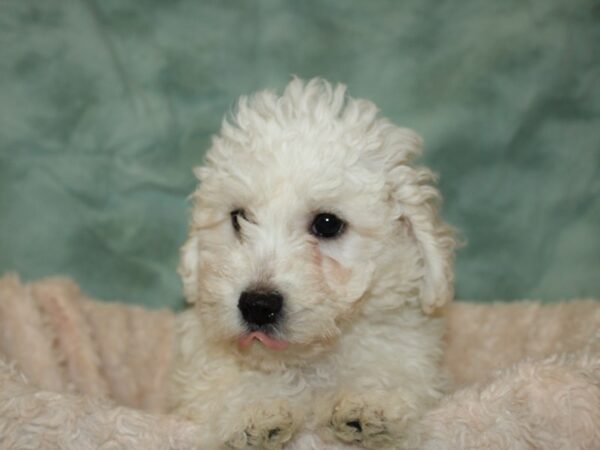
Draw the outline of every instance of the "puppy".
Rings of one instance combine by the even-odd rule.
[[[189,237],[183,248],[180,268],[187,300],[194,306],[179,317],[176,367],[172,378],[172,410],[205,426],[204,448],[279,449],[301,429],[316,433],[325,441],[339,440],[373,449],[401,446],[409,425],[440,397],[443,383],[438,367],[441,351],[442,323],[431,314],[453,297],[453,232],[438,217],[439,192],[431,185],[435,178],[430,170],[409,165],[422,148],[419,136],[380,117],[373,102],[347,97],[344,85],[333,86],[325,81],[292,79],[281,96],[269,91],[241,98],[232,118],[223,122],[220,134],[214,138],[204,166],[194,171],[201,184],[194,194]]]

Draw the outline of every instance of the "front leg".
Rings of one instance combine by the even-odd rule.
[[[227,422],[222,424],[223,428],[228,426],[231,431],[225,444],[227,448],[238,450],[279,450],[292,436],[297,428],[297,420],[294,416],[288,401],[281,399],[277,400],[264,401],[251,404],[242,411],[229,416]]]
[[[356,444],[374,450],[393,448],[398,448],[406,438],[407,426],[418,416],[415,408],[410,407],[408,402],[399,396],[390,393],[374,392],[357,394],[352,393],[341,396],[334,408],[330,421],[330,426],[337,437],[344,442]]]

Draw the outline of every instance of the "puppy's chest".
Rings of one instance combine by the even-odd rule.
[[[297,404],[303,404],[307,406],[313,404],[316,400],[333,395],[338,391],[342,382],[341,372],[338,365],[329,361],[323,361],[318,364],[299,366],[289,366],[276,371],[268,372],[253,371],[240,373],[241,382],[254,392],[262,392],[265,398],[283,397]]]

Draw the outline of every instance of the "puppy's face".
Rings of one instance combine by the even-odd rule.
[[[340,86],[334,91],[328,84],[317,80],[305,84],[294,79],[281,98],[265,91],[249,100],[241,99],[234,125],[226,123],[207,155],[205,166],[195,171],[201,182],[195,195],[190,236],[183,250],[181,269],[188,300],[195,305],[208,339],[231,346],[242,355],[273,357],[313,354],[329,347],[352,321],[387,314],[407,303],[415,303],[434,292],[429,304],[444,302],[439,287],[427,285],[443,282],[442,295],[448,295],[448,261],[451,250],[443,240],[448,234],[438,222],[431,202],[437,194],[428,184],[430,172],[412,169],[404,163],[418,150],[418,137],[377,117],[373,104],[346,98]],[[449,250],[431,256],[420,242],[423,224],[427,235]],[[427,259],[438,258],[433,273]],[[404,194],[407,203],[398,200]]]

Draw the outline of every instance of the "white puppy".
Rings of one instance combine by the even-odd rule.
[[[344,85],[333,86],[319,78],[306,82],[293,78],[281,96],[267,90],[241,99],[231,120],[225,120],[206,157],[206,164],[195,171],[201,183],[195,194],[189,238],[182,251],[181,271],[187,299],[195,306],[179,318],[178,353],[172,388],[172,410],[206,426],[204,448],[278,449],[301,429],[317,433],[324,441],[337,439],[375,449],[400,446],[408,425],[439,398],[443,381],[437,366],[441,351],[441,322],[429,314],[452,298],[453,239],[451,230],[437,215],[438,192],[431,184],[434,178],[429,170],[408,165],[420,151],[420,138],[410,130],[397,127],[379,115],[373,102],[347,97]]]

